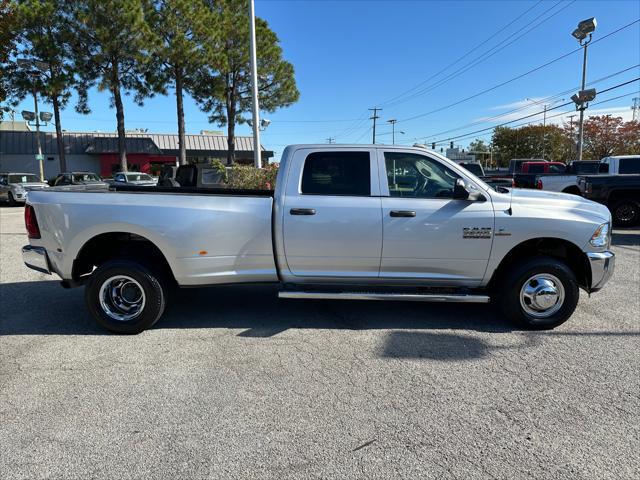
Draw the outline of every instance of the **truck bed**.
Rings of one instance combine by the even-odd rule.
[[[85,244],[98,236],[116,232],[133,234],[151,242],[162,251],[178,283],[185,286],[197,284],[278,281],[272,246],[272,230],[273,192],[266,191],[221,190],[156,187],[118,187],[112,191],[57,191],[53,189],[30,192],[28,198],[35,210],[43,237],[32,241],[34,245],[45,247],[49,253],[53,269],[64,279],[72,279],[73,262]]]

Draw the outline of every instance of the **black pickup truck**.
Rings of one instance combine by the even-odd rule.
[[[577,183],[582,195],[586,198],[605,205],[608,207],[612,214],[614,225],[626,227],[635,225],[640,223],[640,174],[601,175],[590,176],[578,176]]]

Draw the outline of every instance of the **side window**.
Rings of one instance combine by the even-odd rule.
[[[549,172],[552,173],[565,173],[566,169],[565,167],[558,165],[550,165],[549,168]]]
[[[0,185],[6,185],[7,183],[7,177],[3,175],[0,175]]]
[[[370,156],[368,152],[316,152],[308,155],[305,161],[302,177],[301,193],[313,195],[337,195],[360,196],[370,196],[371,189]]]
[[[125,180],[124,176],[123,174],[119,174],[115,176],[114,180],[120,182],[124,182]]]
[[[390,196],[395,197],[426,198],[452,198],[455,182],[460,176],[444,165],[430,158],[417,154],[393,152],[385,152],[385,162]]]
[[[534,174],[540,173],[544,173],[544,165],[537,164],[533,164],[528,166],[528,173],[536,173]]]
[[[619,159],[619,172],[617,173],[624,174],[636,174],[640,173],[640,157],[629,158]]]
[[[608,173],[609,171],[609,163],[607,162],[604,162],[600,163],[598,172],[601,173]]]

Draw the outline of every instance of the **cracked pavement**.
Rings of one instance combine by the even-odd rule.
[[[489,306],[400,303],[277,300],[273,287],[225,287],[183,291],[154,328],[137,336],[111,336],[96,326],[84,307],[83,289],[63,290],[53,278],[23,267],[18,249],[26,243],[21,209],[1,206],[0,217],[0,479],[155,478],[346,478],[511,479],[515,478],[598,479],[640,479],[640,230],[616,230],[613,249],[618,257],[615,275],[604,291],[589,297],[583,292],[576,312],[567,324],[547,333],[516,330]]]

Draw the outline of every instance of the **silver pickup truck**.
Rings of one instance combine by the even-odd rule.
[[[31,244],[22,248],[25,265],[42,272],[59,274],[65,287],[84,285],[87,306],[99,324],[114,332],[137,333],[153,325],[162,315],[170,288],[239,283],[278,282],[280,298],[333,299],[498,303],[506,317],[529,329],[549,329],[569,319],[578,301],[580,287],[590,293],[600,290],[614,272],[614,254],[609,251],[611,215],[606,207],[573,195],[526,190],[494,190],[465,169],[435,153],[424,149],[370,145],[291,145],[283,151],[275,191],[214,190],[184,187],[116,187],[116,191],[37,191],[29,194],[24,216]]]

